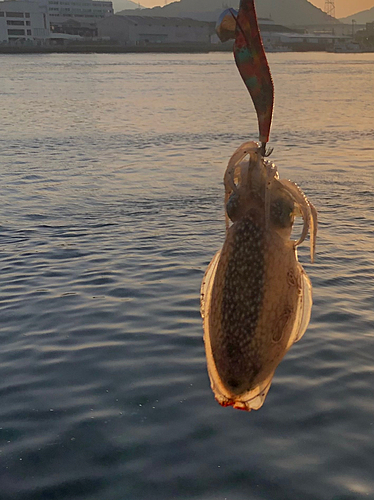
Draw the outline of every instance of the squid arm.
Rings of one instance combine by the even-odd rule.
[[[230,159],[224,175],[225,197],[225,207],[232,192],[237,193],[237,187],[235,183],[235,173],[236,169],[246,156],[255,153],[259,151],[259,144],[253,141],[248,141],[240,146],[233,154]],[[225,210],[226,230],[227,230],[229,226],[229,221],[228,216]]]
[[[281,179],[280,182],[287,193],[291,195],[300,211],[304,222],[303,230],[301,236],[295,243],[295,247],[301,244],[305,239],[310,229],[310,248],[311,262],[314,262],[317,228],[317,212],[314,206],[309,201],[299,186],[295,183],[286,179]]]

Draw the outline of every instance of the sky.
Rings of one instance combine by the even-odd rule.
[[[358,12],[369,9],[374,7],[374,0],[334,0],[335,5],[336,17],[339,18],[349,16]],[[324,10],[325,0],[308,0],[313,4],[318,7]]]
[[[369,9],[374,6],[374,0],[334,0],[335,2],[336,17],[339,18],[348,16],[354,14],[363,10]],[[145,7],[153,7],[157,5],[165,6],[165,0],[140,0],[141,5]],[[318,7],[324,10],[325,0],[309,0],[313,4]],[[166,0],[166,3],[169,3],[173,0]]]

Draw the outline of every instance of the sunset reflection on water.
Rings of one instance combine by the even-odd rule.
[[[245,88],[235,68],[231,54],[58,55],[1,56],[2,111],[0,115],[2,284],[1,289],[2,347],[0,351],[0,435],[2,500],[79,499],[92,500],[157,499],[310,500],[373,498],[374,347],[373,248],[374,199],[373,54],[269,54],[275,86],[275,112],[270,144],[281,175],[300,184],[319,212],[319,234],[315,264],[310,265],[307,244],[298,254],[313,284],[314,303],[310,328],[279,365],[264,408],[249,414],[222,408],[214,402],[206,372],[199,305],[199,289],[204,269],[225,238],[222,177],[229,157],[243,141],[257,138],[257,119]]]

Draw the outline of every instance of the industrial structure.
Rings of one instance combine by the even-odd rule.
[[[210,43],[210,37],[213,30],[213,23],[184,18],[148,17],[116,14],[98,21],[98,36],[109,39],[123,45],[171,44],[190,43]]]
[[[47,8],[38,2],[24,1],[16,0],[18,1],[8,1],[0,2],[0,43],[35,44],[41,45],[45,43],[49,38],[50,33],[49,28],[49,20]]]
[[[271,20],[259,18],[259,24],[262,38],[265,48],[268,52],[289,50],[290,51],[319,51],[332,50],[336,44],[340,44],[345,42],[350,38],[342,33],[338,33],[331,29],[327,30],[325,26],[320,30],[291,29],[284,26],[278,25]]]
[[[30,43],[50,38],[48,33],[78,35],[88,37],[93,37],[97,35],[97,21],[113,14],[113,6],[111,0],[8,0],[0,2],[0,43]],[[11,12],[15,14],[16,18],[10,17]],[[27,13],[30,17],[26,18]]]
[[[325,13],[332,17],[333,18],[335,18],[335,4],[334,0],[325,0],[325,5],[324,9]]]
[[[91,37],[96,35],[97,31],[96,25],[97,21],[107,16],[114,15],[112,1],[104,0],[37,0],[47,8],[49,16],[51,29],[52,33],[65,33],[73,35],[78,35]]]
[[[128,15],[124,11],[114,15],[111,0],[0,0],[0,44],[21,45],[63,45],[73,42],[89,43],[109,47],[116,46],[114,50],[132,50],[132,46],[139,50],[163,50],[164,45],[169,51],[171,46],[197,49],[210,47],[214,50],[221,50],[215,46],[219,42],[214,29],[215,23],[177,17],[161,17],[134,15]],[[363,48],[370,49],[373,45],[373,23],[363,26],[356,26],[358,33],[354,41],[354,25],[344,25],[331,16],[330,21],[326,24],[319,26],[314,25],[289,28],[276,23],[272,19],[258,18],[264,45],[267,51],[359,51]],[[335,14],[335,0],[326,0],[325,9],[330,16]],[[222,50],[231,50],[230,41]]]

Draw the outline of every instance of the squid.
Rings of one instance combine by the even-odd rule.
[[[201,290],[201,314],[203,319],[204,339],[209,377],[216,400],[222,405],[250,411],[260,409],[266,397],[276,368],[290,347],[302,337],[309,323],[312,305],[312,287],[309,279],[297,258],[297,248],[310,232],[310,249],[312,262],[314,258],[317,227],[317,212],[299,187],[289,180],[280,179],[276,166],[262,156],[260,143],[248,141],[237,149],[230,160],[224,176],[226,215],[226,238],[222,248],[213,258],[204,275]],[[300,237],[295,241],[290,239],[295,217],[303,217],[303,227]]]
[[[314,259],[317,230],[317,212],[298,185],[291,181],[280,178],[276,165],[267,158],[271,152],[265,148],[269,138],[273,109],[274,93],[273,83],[259,32],[253,0],[241,0],[238,13],[231,9],[224,12],[218,23],[217,32],[223,41],[234,38],[234,55],[237,66],[254,104],[258,118],[260,142],[246,141],[232,155],[224,175],[226,236],[222,249],[215,254],[206,271],[201,286],[201,312],[208,372],[212,389],[216,399],[221,405],[249,411],[259,409],[263,404],[270,387],[276,368],[292,345],[303,337],[309,323],[312,305],[312,285],[297,257],[297,248],[310,234],[310,253],[312,263]],[[291,239],[295,217],[301,217],[304,222],[298,240]]]

